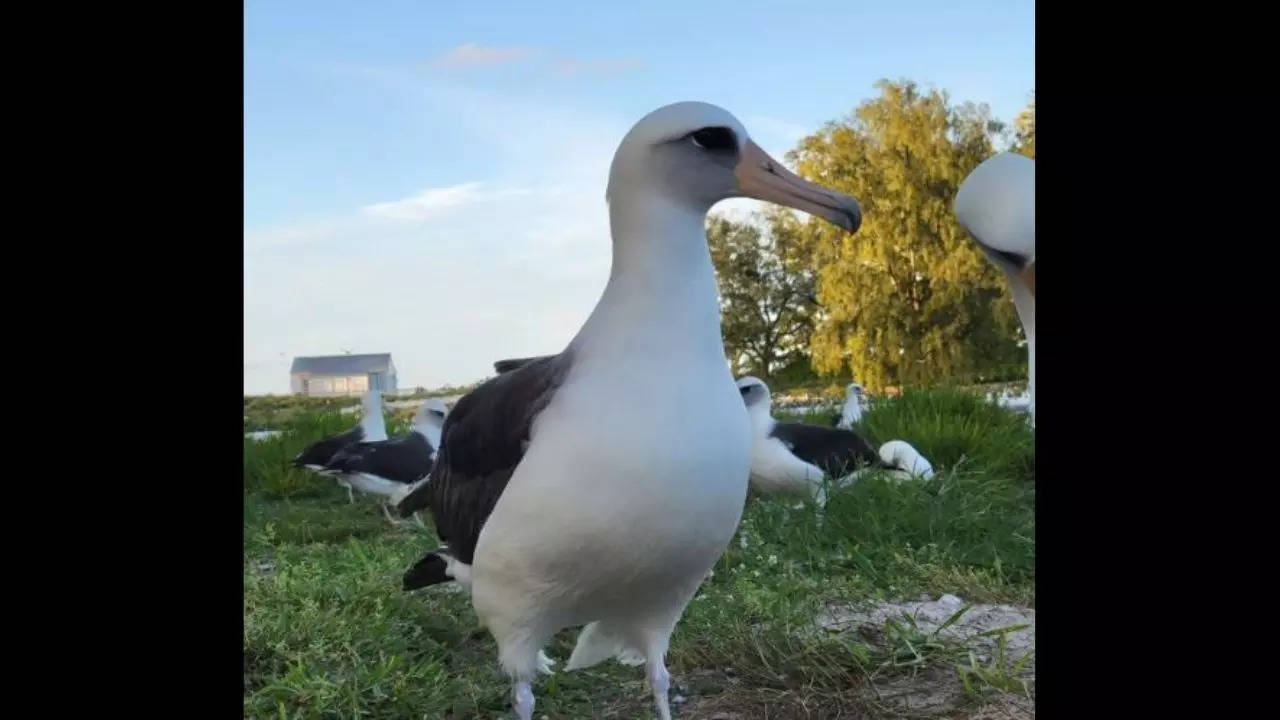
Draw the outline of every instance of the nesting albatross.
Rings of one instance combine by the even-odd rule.
[[[613,242],[612,271],[601,299],[579,332],[559,355],[532,359],[494,377],[459,400],[446,421],[439,455],[431,475],[399,504],[401,516],[428,505],[445,546],[431,552],[415,568],[433,566],[440,572],[415,575],[415,583],[444,582],[464,575],[478,616],[496,640],[501,665],[512,681],[512,706],[521,720],[533,717],[532,681],[539,668],[539,651],[559,629],[584,625],[566,669],[583,668],[612,657],[645,663],[659,718],[670,719],[664,657],[673,628],[698,587],[735,532],[747,493],[751,445],[748,417],[729,370],[722,347],[716,282],[705,233],[705,217],[712,204],[729,197],[754,197],[800,209],[853,232],[861,222],[856,200],[800,179],[764,153],[729,112],[705,103],[685,102],[662,107],[641,119],[624,137],[612,161],[606,194]]]
[[[955,199],[955,213],[960,224],[972,235],[987,258],[1007,276],[1016,310],[1023,327],[1028,349],[1028,411],[1033,426],[1035,417],[1035,166],[1034,159],[1015,153],[1000,153],[983,162],[962,182]]]
[[[305,449],[294,458],[293,465],[311,470],[322,475],[335,476],[340,486],[346,488],[350,502],[354,502],[351,483],[339,473],[324,467],[334,455],[350,444],[365,441],[372,442],[386,440],[387,436],[381,405],[381,396],[379,390],[369,390],[362,399],[362,417],[356,427],[342,433],[324,438]]]
[[[861,468],[888,470],[897,478],[932,477],[933,469],[929,462],[909,444],[900,440],[887,441],[877,452],[866,440],[851,430],[796,423],[777,422],[771,415],[771,396],[768,386],[757,378],[749,376],[738,379],[737,385],[751,420],[753,435],[751,483],[761,493],[788,492],[809,493],[820,505],[825,504],[824,479],[859,475]]]

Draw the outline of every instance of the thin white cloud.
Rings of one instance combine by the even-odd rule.
[[[423,220],[460,206],[480,201],[484,196],[481,190],[482,184],[478,182],[470,182],[439,188],[429,188],[411,197],[399,200],[372,204],[362,208],[362,212],[374,217],[391,220]]]
[[[484,46],[473,43],[467,43],[454,48],[444,55],[429,62],[432,67],[463,68],[491,66],[518,63],[534,59],[540,54],[532,48],[518,46],[504,47]]]
[[[586,59],[557,56],[545,50],[522,46],[486,46],[473,43],[468,43],[458,46],[441,56],[428,61],[426,65],[433,68],[456,69],[540,64],[545,71],[548,64],[555,73],[565,76],[586,76],[609,77],[640,69],[644,66],[641,61],[631,58],[604,58]]]
[[[554,66],[558,74],[569,76],[587,75],[602,76],[613,76],[640,69],[644,66],[639,60],[623,58],[617,59],[578,60],[570,59],[560,59],[555,61]]]
[[[457,185],[426,189],[408,198],[366,205],[355,215],[334,217],[327,220],[296,223],[279,227],[245,232],[245,253],[267,251],[298,251],[324,243],[342,247],[350,235],[377,231],[376,225],[413,223],[434,220],[470,205],[475,205],[500,199],[529,194],[530,190],[522,188],[488,188],[483,182],[470,182]]]

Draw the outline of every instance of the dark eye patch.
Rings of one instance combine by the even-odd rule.
[[[740,394],[744,395],[744,396],[750,392],[751,388],[751,386],[740,387]]]
[[[1018,254],[1010,252],[998,250],[988,247],[987,250],[994,255],[1013,265],[1015,268],[1022,268],[1026,263],[1026,258]]]
[[[691,138],[697,146],[713,152],[732,152],[738,149],[737,139],[733,131],[726,127],[706,127],[692,133]]]

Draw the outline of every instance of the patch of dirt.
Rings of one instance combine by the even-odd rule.
[[[979,633],[1010,626],[1027,625],[1024,629],[1007,633],[1006,661],[1015,663],[1034,650],[1035,610],[1011,605],[975,604],[956,622],[938,633],[939,637],[971,647],[980,661],[990,662],[998,642],[997,636],[983,636]],[[882,633],[886,619],[900,620],[904,615],[913,618],[918,629],[928,635],[934,632],[966,604],[961,598],[947,593],[937,600],[905,603],[886,603],[861,607],[831,606],[817,618],[819,625],[828,632],[856,631],[874,641]],[[1028,662],[1028,671],[1034,673],[1034,658]]]
[[[1019,694],[989,690],[979,700],[967,697],[954,669],[934,667],[912,676],[897,676],[874,681],[862,694],[871,709],[870,716],[877,718],[962,718],[966,720],[993,720],[1000,718],[1019,720],[1030,720],[1035,717],[1034,702]]]
[[[872,644],[882,641],[886,619],[901,620],[904,615],[913,619],[918,630],[970,648],[980,663],[990,663],[996,654],[998,637],[981,633],[1005,627],[1027,625],[1024,629],[1006,633],[1005,663],[1009,666],[1034,652],[1035,609],[1008,605],[975,604],[953,624],[941,630],[942,625],[964,606],[964,601],[953,595],[944,595],[936,600],[905,603],[885,603],[858,607],[830,606],[818,619],[819,625],[829,632],[856,632]],[[967,697],[955,667],[932,667],[913,675],[898,675],[874,680],[864,692],[864,698],[875,710],[872,716],[890,718],[943,717],[991,720],[998,718],[1030,719],[1035,717],[1034,701],[1021,694],[997,691],[988,687],[980,699]],[[1034,687],[1034,659],[1032,655],[1022,676]]]

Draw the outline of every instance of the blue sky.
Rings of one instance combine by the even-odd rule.
[[[585,2],[373,3],[245,1],[244,392],[288,392],[288,367],[294,355],[391,351],[403,386],[469,382],[490,373],[492,360],[559,351],[571,338],[602,292],[610,262],[604,183],[615,146],[633,122],[660,105],[683,100],[711,101],[735,113],[760,145],[779,159],[800,137],[852,111],[882,77],[910,79],[949,91],[953,101],[987,102],[995,115],[1009,122],[1026,104],[1034,87],[1034,2],[649,2],[630,5]],[[746,213],[757,204],[746,200],[724,202],[717,210]]]

